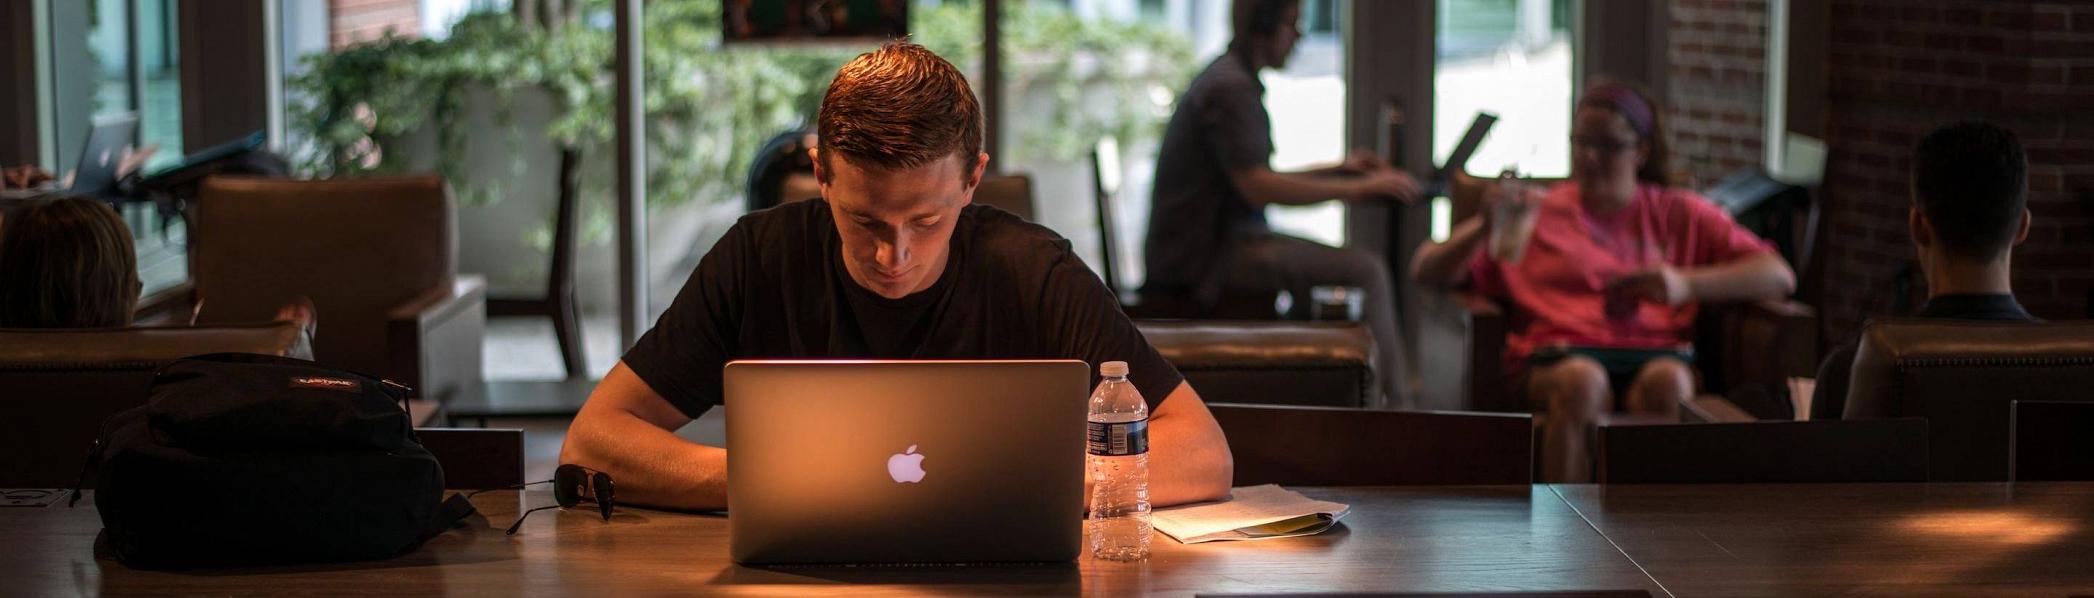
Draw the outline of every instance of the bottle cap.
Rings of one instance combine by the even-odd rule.
[[[1128,364],[1123,361],[1111,361],[1100,364],[1099,372],[1101,376],[1110,377],[1122,377],[1127,376],[1129,371]]]

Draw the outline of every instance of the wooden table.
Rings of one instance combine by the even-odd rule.
[[[1884,484],[1874,485],[1428,487],[1424,488],[1302,488],[1309,496],[1349,503],[1354,511],[1339,528],[1318,536],[1254,542],[1181,545],[1159,535],[1151,560],[1138,564],[1091,561],[1048,567],[756,569],[728,563],[723,516],[624,509],[608,524],[589,510],[536,513],[515,538],[501,535],[520,505],[550,504],[547,493],[487,493],[475,499],[484,514],[411,554],[380,562],[197,572],[134,571],[92,552],[100,521],[91,506],[0,509],[0,595],[157,594],[605,594],[832,595],[977,594],[1092,595],[1319,592],[1452,592],[1639,589],[1656,596],[1877,594],[1881,595],[2094,594],[2094,484]]]
[[[1559,494],[1672,594],[1681,596],[1866,594],[1910,596],[2048,595],[2094,595],[2094,483],[2024,483],[2009,484],[1819,484],[1675,486],[1557,486]]]
[[[574,594],[623,595],[686,592],[733,595],[885,594],[1188,595],[1198,592],[1409,591],[1480,591],[1576,589],[1642,589],[1657,593],[1657,586],[1546,487],[1515,487],[1364,489],[1301,489],[1308,496],[1348,503],[1354,508],[1342,526],[1322,535],[1266,541],[1182,545],[1158,535],[1148,562],[1131,564],[1084,560],[1074,565],[1017,567],[756,569],[732,565],[728,557],[725,517],[624,508],[607,524],[592,509],[535,513],[516,537],[501,534],[517,513],[517,493],[485,493],[474,500],[485,515],[406,556],[381,562],[204,572],[135,571],[92,553],[100,519],[90,506],[0,509],[0,577],[6,594],[63,596],[142,593],[481,594]],[[551,504],[550,494],[532,491],[523,497],[531,505]]]

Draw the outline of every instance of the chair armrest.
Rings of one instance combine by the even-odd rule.
[[[453,281],[449,286],[439,286],[430,290],[388,310],[387,315],[388,322],[413,322],[419,325],[438,325],[442,322],[457,317],[470,308],[473,302],[485,303],[486,287],[484,278],[479,276],[462,276]]]
[[[1720,325],[1719,353],[1723,375],[1723,389],[1743,384],[1784,385],[1789,377],[1814,377],[1819,362],[1818,315],[1810,306],[1787,300],[1769,300],[1723,305]]]
[[[400,382],[416,389],[416,397],[442,402],[457,394],[480,377],[486,313],[486,281],[481,276],[460,276],[452,284],[431,290],[387,311],[388,349],[394,372],[413,372]]]
[[[1797,320],[1797,318],[1808,318],[1814,322],[1818,315],[1818,309],[1789,299],[1765,299],[1765,301],[1746,301],[1746,303],[1738,303],[1738,307],[1742,307],[1742,314],[1750,314],[1755,318],[1780,318],[1780,320]]]
[[[1527,412],[1521,397],[1512,396],[1503,366],[1507,320],[1503,308],[1490,298],[1474,292],[1458,291],[1452,295],[1469,316],[1468,357],[1468,373],[1466,380],[1469,397],[1469,410]]]
[[[1282,404],[1363,407],[1375,395],[1371,362],[1373,340],[1363,325],[1350,322],[1301,322],[1209,320],[1181,321],[1137,320],[1138,329],[1163,358],[1172,363],[1209,403]]]
[[[1705,394],[1697,397],[1683,405],[1682,418],[1686,422],[1705,423],[1738,423],[1759,421],[1760,419],[1726,399],[1715,395]]]
[[[166,326],[185,325],[189,323],[196,303],[195,287],[193,282],[182,283],[141,298],[134,309],[133,326]]]

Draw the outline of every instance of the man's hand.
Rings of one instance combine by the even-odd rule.
[[[1607,287],[1608,305],[1613,306],[1617,301],[1632,304],[1646,302],[1667,305],[1680,305],[1694,300],[1693,289],[1688,277],[1684,272],[1668,264],[1661,264],[1621,276],[1612,281]]]
[[[1509,183],[1497,180],[1482,181],[1469,177],[1470,181],[1475,181],[1480,190],[1475,196],[1477,208],[1476,214],[1487,231],[1492,224],[1498,204],[1508,202],[1522,204],[1526,210],[1538,209],[1547,197],[1547,190],[1538,185],[1522,182]],[[1457,177],[1467,177],[1459,173]]]
[[[1390,166],[1375,152],[1362,148],[1355,148],[1340,166],[1339,169],[1346,172],[1356,174],[1366,174],[1381,168]]]
[[[1393,199],[1407,204],[1415,202],[1420,190],[1419,184],[1409,174],[1384,164],[1370,170],[1354,182],[1352,199],[1359,201],[1367,201],[1385,199]]]

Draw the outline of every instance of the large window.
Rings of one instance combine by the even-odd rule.
[[[286,149],[304,175],[326,176],[435,171],[447,178],[459,200],[459,271],[487,276],[493,298],[542,296],[552,260],[560,164],[569,155],[579,163],[575,218],[575,272],[589,375],[601,376],[617,358],[617,271],[614,251],[615,189],[612,73],[613,1],[511,2],[496,0],[376,0],[334,4],[279,0]],[[643,8],[647,223],[645,241],[648,323],[668,307],[703,255],[744,210],[749,171],[768,141],[811,123],[821,93],[839,65],[872,46],[868,41],[846,44],[720,44],[722,0],[650,0]],[[487,377],[494,379],[558,377],[563,372],[544,318],[500,318],[489,323]],[[918,2],[910,7],[917,39],[946,53],[969,72],[976,72],[981,36],[979,7],[966,3]]]
[[[50,97],[44,98],[51,108],[52,153],[46,165],[63,178],[78,167],[92,125],[128,114],[138,117],[133,146],[158,149],[141,169],[148,173],[180,160],[183,151],[175,10],[178,0],[94,0],[51,3],[45,26],[50,44],[42,56],[51,75]],[[144,202],[117,205],[134,237],[144,295],[150,295],[179,285],[188,279],[180,219]]]
[[[1501,118],[1467,166],[1468,173],[1491,177],[1506,168],[1517,168],[1524,176],[1563,177],[1569,174],[1569,140],[1573,77],[1571,18],[1573,0],[1437,0],[1437,59],[1434,80],[1435,108],[1433,145],[1436,164],[1446,159],[1476,112],[1492,112]]]
[[[1122,283],[1132,289],[1144,280],[1142,248],[1148,225],[1156,155],[1163,126],[1192,78],[1225,50],[1231,36],[1229,3],[1200,0],[1034,0],[1006,2],[1004,21],[1003,123],[1003,155],[996,157],[1005,172],[1029,174],[1034,180],[1036,220],[1070,239],[1081,256],[1095,268],[1103,258],[1095,207],[1092,150],[1109,137],[1119,159],[1101,166],[1117,171],[1115,265]],[[1283,170],[1329,165],[1343,158],[1344,116],[1343,45],[1338,31],[1341,2],[1334,0],[1308,0],[1303,3],[1303,37],[1286,69],[1263,73],[1275,145],[1272,167]],[[1333,202],[1316,206],[1268,209],[1274,229],[1335,245],[1343,243],[1343,206]]]
[[[56,163],[61,171],[72,169],[93,122],[121,114],[132,113],[139,115],[138,144],[159,147],[147,170],[180,160],[182,153],[180,95],[175,13],[176,0],[96,0],[52,3],[50,15],[52,91]]]

